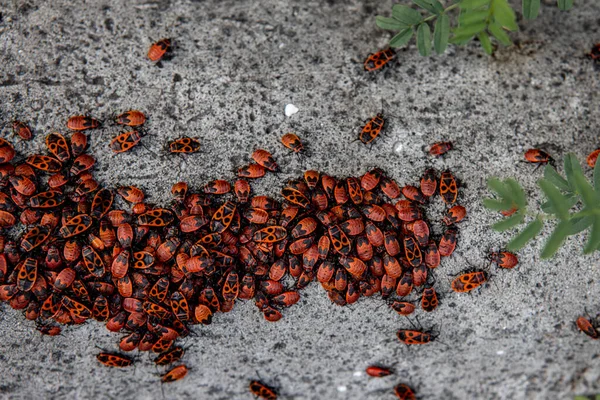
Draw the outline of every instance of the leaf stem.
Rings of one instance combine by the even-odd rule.
[[[524,212],[525,215],[528,216],[535,218],[538,218],[545,221],[551,220],[555,220],[558,218],[552,214],[548,214],[543,212],[536,212],[530,211],[526,209]]]
[[[422,23],[430,21],[438,17],[441,14],[432,14],[432,15],[428,17],[423,19],[420,23]],[[447,13],[449,11],[458,7],[459,6],[459,2],[456,3],[451,5],[446,8],[445,8],[443,13]]]

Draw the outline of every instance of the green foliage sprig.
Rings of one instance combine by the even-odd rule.
[[[518,30],[515,12],[507,0],[459,0],[445,7],[437,0],[411,0],[422,10],[417,10],[403,4],[395,4],[392,9],[392,17],[376,16],[376,22],[379,27],[384,29],[398,32],[389,42],[390,47],[397,48],[406,45],[416,32],[416,41],[419,52],[423,57],[431,54],[432,46],[432,39],[430,23],[435,21],[433,28],[433,49],[439,54],[445,53],[448,43],[464,45],[476,37],[486,53],[492,54],[493,48],[491,37],[501,44],[507,46],[513,44],[507,32]],[[533,19],[537,17],[540,7],[540,0],[522,0],[522,13],[526,19]],[[558,7],[562,10],[569,10],[573,5],[573,0],[557,0]],[[460,11],[456,19],[457,25],[451,29],[451,12],[456,9]]]
[[[540,207],[542,213],[536,213],[533,220],[507,244],[507,250],[514,251],[519,250],[542,230],[546,221],[555,220],[556,224],[541,253],[541,258],[549,258],[553,256],[568,236],[574,235],[590,228],[589,238],[583,250],[583,254],[588,254],[600,249],[600,161],[595,164],[592,184],[587,181],[580,164],[575,155],[570,153],[565,157],[564,164],[565,177],[558,173],[552,165],[546,165],[544,171],[544,177],[537,182],[547,199]],[[489,178],[488,183],[489,189],[496,193],[496,198],[488,198],[483,200],[484,206],[491,210],[508,212],[514,212],[491,227],[498,231],[505,231],[516,227],[524,222],[527,213],[527,199],[524,191],[518,182],[510,178],[502,181],[497,178]]]

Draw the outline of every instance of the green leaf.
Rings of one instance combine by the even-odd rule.
[[[466,25],[471,25],[477,23],[486,22],[486,21],[490,14],[490,10],[484,9],[486,10],[462,11],[458,19],[459,26]]]
[[[466,35],[464,36],[453,36],[453,37],[449,39],[449,43],[451,43],[457,45],[463,45],[467,43],[473,39],[475,35]]]
[[[571,177],[572,181],[570,181],[573,185],[578,193],[580,194],[584,204],[587,207],[593,208],[597,208],[600,203],[600,194],[594,190],[594,189],[591,185],[586,179],[581,168],[581,166],[577,160],[574,156],[571,159]]]
[[[566,191],[572,191],[571,187],[570,187],[568,182],[558,173],[554,167],[549,164],[547,164],[544,169],[544,178],[550,182],[559,189]]]
[[[570,227],[569,231],[569,235],[574,235],[585,230],[586,229],[593,223],[593,216],[586,216],[588,217],[574,218],[570,219],[569,221]]]
[[[376,22],[377,26],[383,29],[387,30],[398,31],[406,28],[406,25],[397,20],[393,18],[389,18],[381,16],[377,16],[376,18]]]
[[[574,167],[579,166],[579,162],[576,158],[573,153],[568,153],[565,157],[564,162],[563,162],[566,179],[570,186],[571,190],[575,190],[573,183],[573,171]]]
[[[429,26],[426,22],[419,25],[417,32],[417,45],[419,52],[422,56],[429,56],[431,52],[431,48],[432,44],[431,39],[431,34]]]
[[[449,19],[448,15],[444,13],[438,17],[434,27],[434,47],[437,54],[441,54],[445,52],[448,42],[450,30],[449,23]]]
[[[600,216],[597,215],[593,217],[592,229],[591,229],[589,238],[584,249],[584,254],[589,254],[596,250],[600,244]]]
[[[488,31],[502,44],[506,46],[509,46],[513,43],[507,34],[498,23],[494,22],[488,26]]]
[[[573,0],[557,0],[558,8],[561,10],[566,10],[564,11],[571,9],[573,6]]]
[[[517,251],[526,245],[528,241],[532,239],[540,232],[543,227],[543,222],[538,218],[536,218],[520,233],[509,242],[507,246],[507,250],[512,251]]]
[[[436,10],[436,14],[440,15],[440,14],[444,13],[445,10],[443,5],[437,0],[430,0],[433,5],[434,9]]]
[[[392,13],[393,17],[406,25],[415,25],[421,22],[423,18],[420,13],[416,10],[404,5],[395,4],[392,9]]]
[[[515,180],[511,178],[507,178],[505,182],[510,191],[515,202],[520,208],[525,208],[527,205],[527,200],[526,195],[520,184]]]
[[[487,199],[483,199],[483,205],[487,208],[491,210],[498,211],[504,211],[509,210],[514,207],[510,200],[501,200],[489,198],[485,198]]]
[[[389,45],[394,48],[401,47],[407,44],[408,42],[411,38],[414,32],[412,28],[407,28],[403,30],[402,30],[391,39]]]
[[[506,29],[512,31],[518,30],[518,26],[516,22],[516,16],[514,11],[510,5],[507,0],[492,0],[491,7],[495,21],[501,26]]]
[[[463,0],[459,2],[459,6],[461,10],[465,10],[476,9],[485,6],[489,6],[491,0]]]
[[[600,160],[597,160],[597,161],[594,167],[593,173],[594,185],[595,191],[600,193]]]
[[[455,28],[453,32],[456,37],[465,37],[469,36],[470,37],[474,36],[480,32],[482,32],[486,27],[486,22],[482,22],[469,25],[463,25]]]
[[[524,218],[524,214],[518,211],[517,213],[498,222],[493,225],[492,228],[493,229],[500,232],[510,229],[518,225],[523,222]]]
[[[489,189],[494,191],[503,199],[512,200],[513,198],[509,187],[503,182],[499,179],[495,177],[492,177],[487,179],[487,185]]]
[[[557,212],[550,202],[548,201],[544,203],[541,206],[542,211],[548,214],[554,214]],[[579,202],[579,198],[577,196],[573,195],[565,195],[565,196],[569,209]]]
[[[478,35],[478,39],[481,45],[484,50],[488,55],[492,55],[493,53],[493,49],[491,41],[488,34],[485,32],[480,32]]]
[[[568,203],[567,198],[553,185],[548,181],[544,179],[539,179],[538,184],[548,199],[549,203],[556,212],[555,213],[561,221],[569,220],[569,211],[570,207]]]
[[[439,1],[435,0],[412,0],[416,5],[431,12],[435,14],[439,14],[444,11],[444,9],[442,5]]]
[[[538,16],[540,5],[540,0],[523,0],[522,3],[522,10],[523,14],[526,19],[534,19]]]
[[[569,234],[570,225],[568,221],[561,221],[556,227],[554,231],[548,239],[543,249],[541,254],[541,258],[546,259],[552,257],[560,247],[566,238]]]

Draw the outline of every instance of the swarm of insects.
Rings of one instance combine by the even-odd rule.
[[[433,241],[421,207],[436,192],[437,180],[433,171],[426,171],[421,186],[402,189],[378,168],[359,178],[338,179],[315,171],[307,171],[301,179],[289,182],[282,192],[286,205],[264,196],[250,197],[250,186],[241,178],[233,186],[223,179],[205,184],[201,192],[193,192],[184,181],[176,184],[172,191],[175,201],[170,208],[158,208],[146,203],[143,191],[134,187],[121,187],[115,192],[131,205],[131,210],[115,210],[113,192],[101,188],[90,172],[95,160],[85,153],[85,135],[75,133],[70,142],[60,134],[49,134],[47,143],[50,155],[30,155],[24,168],[6,172],[4,188],[13,189],[12,198],[6,197],[2,216],[3,226],[13,226],[26,212],[29,229],[4,263],[5,299],[15,303],[17,297],[33,310],[29,315],[63,323],[79,323],[93,317],[107,322],[111,330],[129,328],[132,332],[121,341],[121,350],[162,346],[187,333],[189,323],[209,323],[214,313],[230,311],[236,299],[254,300],[268,322],[282,318],[281,309],[299,301],[298,291],[316,278],[326,290],[332,301],[339,305],[352,304],[362,297],[382,292],[385,298],[394,294],[403,297],[423,286],[423,308],[431,311],[438,305],[430,287],[425,288],[432,269],[440,265],[440,256],[450,256],[456,245],[456,225],[464,216],[464,209],[452,208],[444,220],[449,227],[438,242]],[[444,202],[453,203],[457,196],[457,186],[450,172],[445,172],[438,183]],[[269,152],[257,149],[252,155],[257,167],[275,172],[279,167]],[[57,287],[57,279],[61,290],[52,294],[42,290],[36,298],[27,294],[39,285]],[[130,112],[118,117],[120,123],[134,125],[141,121],[141,115]],[[149,317],[161,327],[153,331],[138,331]],[[233,190],[237,200],[219,203],[219,197]],[[287,287],[281,282],[288,275],[296,279],[295,287]],[[10,143],[3,141],[7,161],[11,159]],[[27,205],[23,214],[16,213],[15,203]],[[258,177],[250,168],[249,175],[239,174],[247,178]],[[405,315],[411,306],[403,306],[399,312]],[[398,201],[403,192],[407,199]]]
[[[217,179],[195,188],[185,182],[177,182],[171,190],[173,200],[167,208],[148,203],[143,189],[125,185],[109,191],[93,178],[94,158],[87,153],[87,130],[101,126],[97,120],[78,115],[69,119],[67,126],[75,132],[69,137],[55,132],[46,137],[47,154],[28,155],[24,163],[12,164],[16,152],[10,142],[0,138],[0,227],[27,226],[23,234],[14,237],[6,230],[0,236],[0,300],[24,311],[27,318],[36,321],[39,332],[50,336],[59,335],[63,324],[81,324],[92,318],[105,323],[107,330],[120,333],[119,352],[101,352],[96,359],[105,366],[123,368],[136,363],[129,353],[135,350],[156,352],[155,365],[169,368],[161,373],[163,383],[183,379],[190,369],[180,363],[186,351],[175,343],[188,335],[193,324],[209,325],[220,313],[230,312],[238,301],[253,301],[266,321],[275,322],[283,318],[284,309],[299,302],[302,289],[317,279],[333,303],[343,306],[380,293],[398,315],[409,316],[419,308],[426,312],[434,311],[440,302],[433,275],[444,257],[452,256],[458,241],[458,227],[467,215],[466,209],[458,204],[460,184],[451,171],[425,170],[418,183],[401,187],[378,167],[359,177],[338,178],[310,169],[299,178],[288,181],[281,191],[282,201],[252,193],[249,181],[280,170],[271,152],[259,148],[251,154],[252,163],[239,169],[236,181]],[[133,109],[116,117],[115,122],[129,129],[112,140],[109,147],[116,153],[129,151],[145,136],[140,129],[147,117]],[[487,282],[488,274],[469,271],[452,282],[452,290],[466,293]],[[435,201],[446,204],[447,211],[440,218],[445,230],[436,234],[425,216],[428,204]],[[406,344],[427,344],[435,339],[435,334],[416,329],[398,331],[397,337]],[[170,152],[193,153],[201,146],[196,139],[184,137],[170,143]],[[372,130],[363,131],[365,144],[375,139],[384,125],[382,115],[370,120]],[[261,398],[278,398],[274,389],[252,380],[249,389]],[[282,137],[282,144],[296,154],[305,148],[297,135],[289,133]],[[489,256],[502,268],[512,268],[517,262],[504,251]],[[393,372],[387,368],[372,366],[367,369],[368,375],[382,377]],[[410,399],[410,388],[400,387],[395,394]],[[115,196],[121,197],[126,207],[118,208]],[[407,298],[413,293],[419,300]]]

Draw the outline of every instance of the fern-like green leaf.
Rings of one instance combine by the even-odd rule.
[[[572,218],[569,221],[570,226],[569,231],[569,235],[574,235],[579,233],[583,231],[593,224],[593,216],[586,216],[588,217]]]
[[[475,36],[476,35],[458,36],[455,35],[449,39],[449,43],[457,45],[463,45],[467,43],[472,40]]]
[[[500,43],[506,46],[511,46],[512,42],[509,36],[497,22],[494,22],[488,26],[488,30],[492,36],[496,38]]]
[[[597,250],[600,245],[600,216],[596,215],[593,217],[593,221],[591,229],[589,238],[584,249],[584,254],[588,254],[593,252],[593,251]]]
[[[539,179],[538,184],[548,199],[548,201],[558,217],[561,221],[565,221],[569,219],[569,210],[570,208],[568,200],[557,188],[548,181],[544,179]]]
[[[412,28],[407,28],[401,31],[392,38],[389,43],[390,47],[396,48],[401,47],[407,44],[410,40],[414,32]]]
[[[422,23],[418,26],[417,33],[417,44],[418,50],[421,56],[429,56],[431,52],[432,41],[431,40],[431,32],[428,23]]]
[[[493,49],[491,41],[488,34],[485,32],[480,32],[477,36],[480,43],[485,52],[489,55],[493,55]]]
[[[557,4],[559,9],[562,10],[566,10],[564,11],[571,9],[573,6],[573,0],[557,0]]]
[[[410,7],[399,4],[395,4],[392,9],[392,16],[396,19],[405,24],[410,26],[419,24],[423,19],[419,11],[415,10]]]
[[[522,3],[522,10],[523,14],[526,19],[534,19],[538,16],[539,12],[540,4],[540,0],[523,0]]]
[[[481,10],[477,10],[467,11],[462,11],[458,19],[459,26],[476,24],[477,23],[485,23],[490,15],[490,11],[486,9]]]
[[[483,199],[483,205],[487,208],[494,211],[506,211],[511,209],[517,205],[513,203],[509,200],[501,200],[489,198],[485,198],[487,199]]]
[[[527,205],[527,200],[526,195],[520,184],[515,180],[511,178],[507,178],[505,182],[511,193],[515,203],[517,204],[519,208],[525,208]]]
[[[464,37],[472,37],[485,30],[486,26],[487,26],[486,22],[481,22],[468,25],[462,25],[454,29],[453,33],[457,38]]]
[[[376,22],[377,26],[381,28],[386,30],[399,31],[406,28],[407,26],[399,21],[393,18],[389,18],[381,16],[377,16],[376,18]]]
[[[524,221],[524,213],[518,212],[511,216],[504,219],[494,224],[492,228],[497,231],[504,231],[515,227]]]
[[[565,196],[567,203],[569,209],[570,209],[579,202],[579,198],[577,196],[569,194]],[[551,214],[556,214],[556,211],[552,205],[549,201],[547,201],[541,205],[541,208],[544,213]]]
[[[544,178],[547,180],[559,189],[565,191],[572,191],[571,187],[570,187],[568,182],[558,173],[554,167],[549,164],[547,164],[544,169]]]
[[[444,53],[447,47],[449,38],[450,28],[449,18],[447,14],[444,13],[439,15],[435,24],[434,29],[434,47],[437,54],[441,54]]]
[[[492,177],[487,179],[487,185],[489,189],[494,191],[498,194],[501,199],[514,200],[512,195],[509,187],[503,182],[499,179],[495,177]]]
[[[576,158],[573,153],[568,153],[565,157],[563,163],[566,179],[569,185],[574,192],[575,189],[573,185],[573,170],[574,166],[578,166],[579,164],[578,160]]]
[[[571,179],[570,183],[574,186],[576,190],[580,195],[583,202],[586,207],[595,208],[600,204],[600,194],[594,190],[594,189],[591,185],[586,179],[580,165],[578,161],[576,165],[572,165],[572,172]]]
[[[516,17],[515,13],[513,9],[510,5],[507,0],[492,0],[491,7],[493,11],[493,15],[495,20],[501,27],[510,31],[514,31],[518,30],[518,26],[516,22]]]
[[[515,237],[508,243],[507,248],[510,251],[517,251],[524,247],[527,243],[529,241],[535,237],[539,233],[543,227],[543,222],[538,218],[536,218],[520,233]]]
[[[555,254],[569,234],[570,226],[569,221],[562,221],[558,223],[555,229],[551,235],[548,239],[543,249],[541,254],[541,258],[546,259],[551,257]]]

